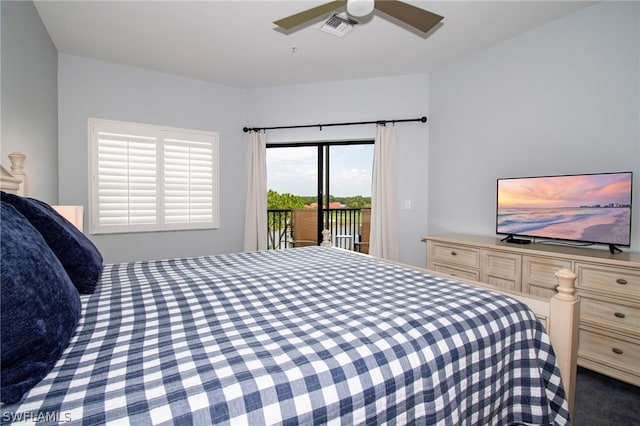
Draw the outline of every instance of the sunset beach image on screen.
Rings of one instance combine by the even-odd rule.
[[[630,245],[632,176],[632,172],[610,173],[498,179],[496,233],[502,234],[628,246]]]

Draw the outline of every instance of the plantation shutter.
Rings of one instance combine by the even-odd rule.
[[[90,233],[106,233],[218,228],[219,224],[217,134],[210,133],[90,119],[91,182],[90,189]]]
[[[98,193],[99,207],[98,220],[101,225],[108,226],[152,225],[157,223],[157,217],[156,206],[157,202],[156,139],[148,137],[138,137],[133,135],[98,132]]]
[[[210,222],[213,217],[213,184],[211,164],[213,160],[213,151],[210,143],[172,139],[165,139],[164,164],[164,176],[165,196],[164,203],[165,219],[167,223],[189,223]]]

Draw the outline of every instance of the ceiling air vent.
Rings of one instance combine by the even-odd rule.
[[[345,16],[344,17],[337,14],[334,14],[327,19],[327,21],[319,28],[323,31],[338,37],[342,37],[346,35],[358,22]]]

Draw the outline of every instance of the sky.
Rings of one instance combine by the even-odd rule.
[[[602,174],[514,179],[499,180],[499,195],[500,207],[573,207],[594,205],[598,204],[603,205],[611,203],[630,204],[631,200],[631,173],[615,173],[611,174]]]
[[[269,189],[282,193],[308,196],[317,194],[317,147],[287,147],[283,148],[267,148],[267,185]],[[345,145],[343,146],[331,146],[330,151],[330,196],[345,197],[359,195],[367,197],[371,196],[371,176],[374,145]]]

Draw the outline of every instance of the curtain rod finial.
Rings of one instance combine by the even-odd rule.
[[[420,121],[423,123],[426,123],[427,122],[427,118],[428,117],[425,116],[421,117]]]

